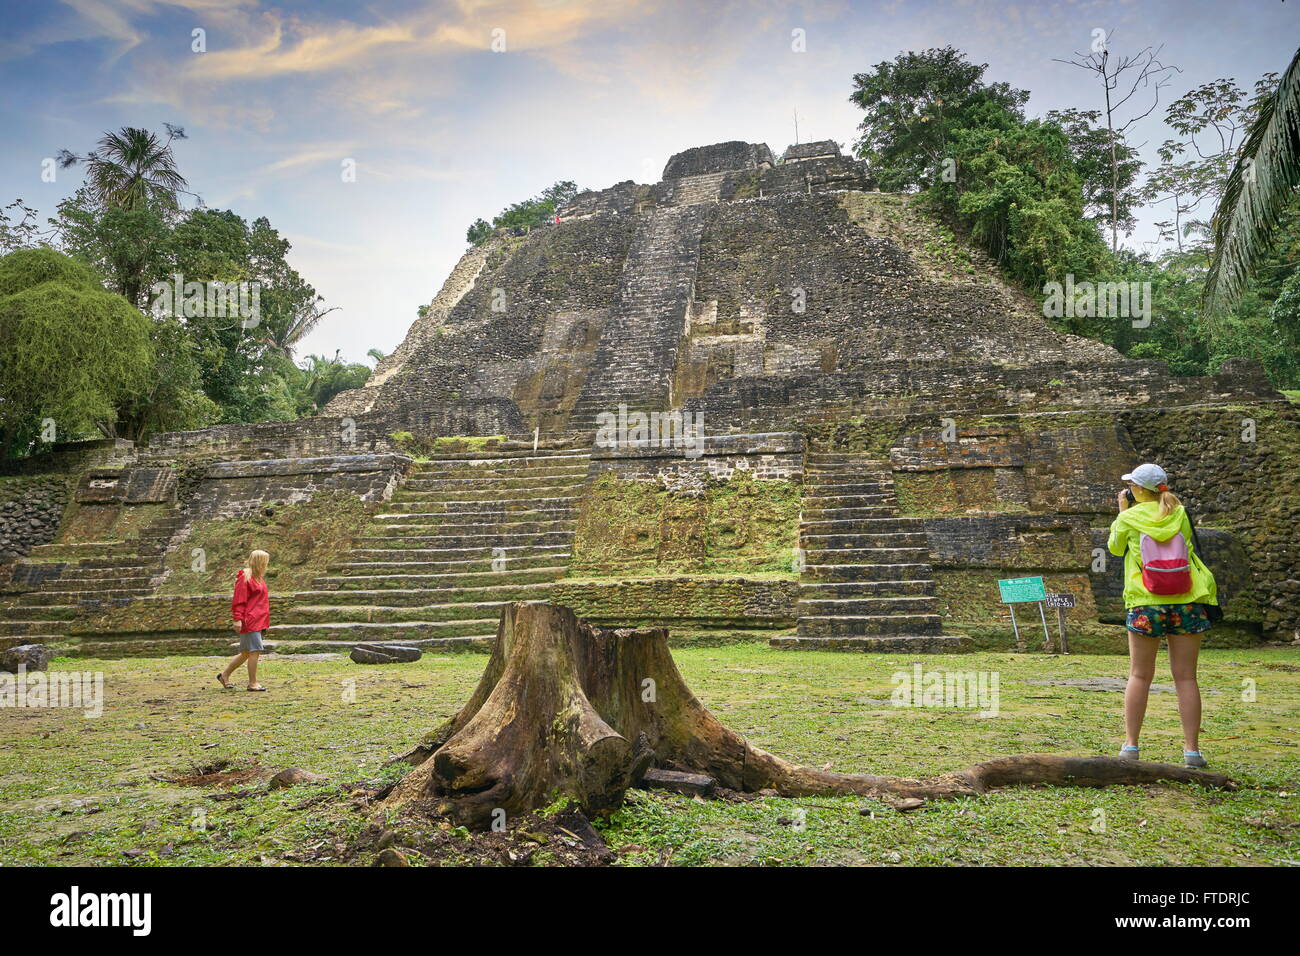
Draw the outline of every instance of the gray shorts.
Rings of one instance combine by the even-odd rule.
[[[264,650],[262,639],[262,631],[255,631],[240,634],[240,650],[246,652],[260,652]]]

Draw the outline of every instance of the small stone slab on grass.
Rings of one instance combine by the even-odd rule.
[[[352,649],[349,656],[352,661],[359,664],[382,664],[412,662],[420,660],[423,652],[417,647],[406,645],[384,644],[359,644]]]
[[[643,777],[639,786],[645,789],[653,789],[666,790],[686,795],[695,795],[706,797],[713,795],[716,789],[716,779],[706,775],[655,768],[650,768]]]

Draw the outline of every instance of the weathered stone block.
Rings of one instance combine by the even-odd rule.
[[[38,644],[23,644],[0,651],[0,671],[18,674],[21,668],[27,672],[48,670],[49,664],[53,657],[53,651],[44,645]]]
[[[351,649],[349,656],[354,663],[369,665],[412,662],[420,660],[422,656],[421,650],[417,647],[394,644],[359,644]]]

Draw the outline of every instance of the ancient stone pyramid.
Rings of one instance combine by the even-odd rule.
[[[365,387],[339,395],[325,412],[338,415],[377,414],[403,426],[443,434],[551,434],[591,431],[599,411],[687,409],[703,410],[708,433],[787,426],[815,408],[830,409],[875,394],[913,395],[979,387],[1004,388],[1009,370],[1044,367],[1043,381],[1123,359],[1106,345],[1053,330],[1031,299],[1001,281],[993,264],[915,208],[915,198],[874,192],[867,170],[829,141],[791,146],[779,161],[764,144],[729,142],[687,150],[671,157],[660,182],[648,186],[626,181],[599,192],[583,192],[561,210],[557,221],[523,235],[497,235],[464,255],[429,307]]]
[[[51,497],[45,469],[73,496],[16,549],[9,600],[0,581],[0,649],[34,640],[83,655],[217,652],[229,646],[227,581],[195,573],[190,555],[210,552],[221,570],[254,544],[277,554],[296,590],[278,585],[273,644],[279,652],[335,651],[374,641],[446,650],[491,647],[506,603],[549,599],[603,625],[665,625],[686,640],[768,640],[776,647],[913,653],[1011,645],[997,579],[1041,575],[1048,590],[1073,596],[1074,648],[1124,650],[1123,562],[1104,559],[1119,476],[1142,460],[1162,461],[1194,515],[1229,616],[1208,638],[1221,645],[1300,635],[1300,562],[1293,543],[1300,516],[1300,410],[1269,385],[1257,363],[1231,359],[1215,376],[1176,377],[1160,362],[1128,361],[1107,346],[1059,332],[1032,298],[1003,282],[995,265],[906,196],[875,192],[867,171],[830,141],[796,145],[777,160],[765,145],[730,142],[677,153],[653,186],[626,182],[575,197],[553,222],[518,235],[500,232],[465,254],[421,318],[364,387],[343,393],[312,419],[221,426],[64,450],[31,465],[33,497]],[[603,441],[602,418],[641,411],[688,415],[702,438],[683,447],[633,437]],[[364,509],[364,524],[335,527],[321,519],[341,498]],[[287,506],[300,509],[278,538],[264,520]],[[1020,628],[1043,641],[1032,607]],[[323,543],[296,523],[317,519]]]

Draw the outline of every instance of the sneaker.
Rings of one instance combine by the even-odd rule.
[[[1197,769],[1208,767],[1208,763],[1199,751],[1184,751],[1184,758],[1185,766]]]
[[[1121,749],[1118,756],[1122,759],[1136,760],[1140,759],[1138,746],[1125,745]]]

